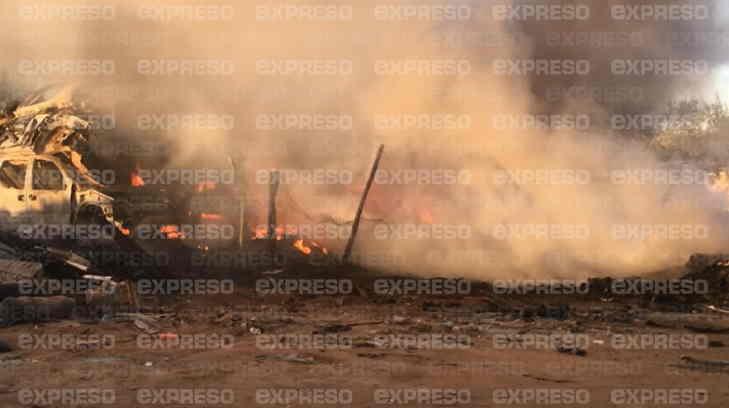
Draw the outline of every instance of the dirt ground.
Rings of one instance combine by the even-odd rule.
[[[247,284],[231,294],[210,296],[180,295],[159,300],[142,324],[130,319],[78,319],[12,326],[0,330],[0,336],[14,351],[0,353],[0,406],[219,406],[351,406],[355,407],[452,405],[457,406],[532,406],[555,405],[602,407],[652,405],[726,407],[729,400],[729,367],[700,364],[688,359],[729,360],[729,319],[718,315],[662,311],[632,302],[598,299],[570,299],[566,310],[564,299],[526,296],[496,298],[479,293],[461,296],[375,296],[358,289],[347,295],[262,295]],[[53,390],[86,390],[90,388],[106,391],[106,400],[53,399]],[[195,401],[181,399],[186,389],[206,395]],[[711,321],[711,327],[704,330],[686,322]],[[71,342],[52,345],[50,338],[66,336]],[[182,342],[183,336],[196,334],[200,342]],[[664,392],[673,392],[673,404],[661,399]],[[311,345],[316,333],[328,342]],[[539,312],[540,305],[546,305],[550,313]],[[285,342],[277,335],[299,340]],[[438,391],[451,397],[437,399]]]

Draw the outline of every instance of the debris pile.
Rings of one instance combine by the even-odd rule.
[[[113,280],[112,276],[94,274],[95,269],[92,262],[72,251],[49,246],[15,247],[0,242],[0,326],[6,326],[21,323],[38,322],[81,317],[84,311],[88,312],[93,305],[137,307],[136,295],[130,282]],[[84,308],[77,306],[90,306]]]
[[[729,293],[729,254],[693,254],[690,258],[686,265],[687,273],[681,278],[696,281],[706,281],[710,294],[716,296],[727,296]]]

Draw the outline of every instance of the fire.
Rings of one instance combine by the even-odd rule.
[[[223,216],[221,214],[213,213],[201,213],[200,216],[201,219],[207,221],[221,221],[223,220]]]
[[[255,230],[254,237],[252,238],[257,239],[265,239],[267,235],[267,228],[264,226],[257,226]]]
[[[302,238],[294,240],[292,246],[302,253],[308,255],[312,254],[314,248],[316,248],[324,254],[328,254],[328,250],[317,242],[309,241],[306,244]],[[267,225],[260,225],[256,227],[253,239],[267,239],[268,237]],[[275,229],[275,240],[283,240],[286,236],[286,232],[284,226],[277,226]]]
[[[160,228],[160,232],[161,232],[166,235],[167,239],[180,239],[184,238],[184,234],[180,232],[177,226],[175,225],[165,225],[161,227]]]
[[[723,170],[713,175],[712,182],[710,186],[710,189],[715,192],[725,192],[729,191],[729,173]]]
[[[305,245],[303,239],[298,239],[293,243],[293,247],[295,248],[304,254],[308,255],[311,254],[312,250],[311,248]]]
[[[255,228],[253,239],[264,239],[268,238],[268,229],[266,225],[260,225]],[[277,226],[274,231],[276,240],[282,240],[285,234],[285,230],[283,226]]]
[[[421,222],[427,224],[432,224],[434,223],[434,219],[432,213],[429,209],[425,208],[427,209],[422,209],[418,211],[418,217],[420,221]]]
[[[209,181],[203,181],[205,182],[198,183],[196,186],[196,192],[201,193],[206,191],[210,191],[215,189],[217,185],[216,184],[215,182]]]
[[[136,168],[130,173],[130,182],[132,186],[137,187],[144,186],[145,184],[144,180],[139,175],[139,170],[140,169]]]

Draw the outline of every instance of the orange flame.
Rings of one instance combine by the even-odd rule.
[[[418,217],[420,222],[427,224],[433,224],[434,222],[434,218],[432,213],[429,209],[425,208],[427,209],[422,209],[418,211]]]
[[[144,180],[139,175],[139,170],[140,169],[136,168],[130,173],[130,182],[132,186],[137,187],[144,186],[145,184]]]
[[[304,244],[303,239],[298,239],[300,240],[296,240],[293,244],[294,249],[295,248],[304,254],[308,255],[312,253],[312,249]]]
[[[255,228],[253,239],[264,239],[268,238],[268,229],[266,225],[260,225]],[[274,235],[276,240],[282,240],[285,235],[285,228],[282,226],[276,226],[274,230]]]
[[[196,191],[199,193],[207,191],[214,190],[215,189],[217,185],[215,182],[211,181],[203,181],[205,182],[198,183],[196,186]]]
[[[201,213],[200,216],[202,220],[209,221],[221,221],[223,220],[223,216],[221,214],[213,213]]]
[[[262,239],[266,238],[267,232],[267,230],[265,226],[257,226],[254,233],[254,239]]]
[[[179,239],[184,238],[184,234],[180,232],[177,226],[175,225],[165,225],[161,227],[160,228],[160,232],[161,232],[166,235],[167,239]]]

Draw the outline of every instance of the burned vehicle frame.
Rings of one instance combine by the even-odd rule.
[[[132,235],[133,225],[148,216],[166,214],[166,222],[173,222],[179,212],[173,203],[185,202],[164,189],[146,187],[138,188],[118,184],[116,174],[124,173],[104,165],[105,170],[90,169],[84,162],[92,154],[91,143],[94,127],[85,103],[76,102],[75,86],[46,87],[29,96],[21,103],[13,102],[5,106],[0,113],[0,222],[0,231],[11,234],[26,233],[36,227],[53,225],[58,230],[87,225],[97,225],[111,228],[113,235],[124,237]],[[107,170],[112,173],[111,179],[105,176]]]

